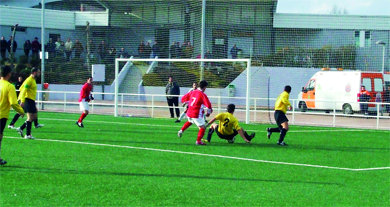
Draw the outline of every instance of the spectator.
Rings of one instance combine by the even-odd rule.
[[[11,36],[10,35],[10,40],[8,42],[8,52],[11,53],[11,46],[13,47],[12,50],[13,55],[16,51],[17,47],[17,43],[14,39],[13,41],[13,37]]]
[[[15,84],[14,82],[15,88],[17,91],[16,90],[17,97],[19,97],[20,89],[20,88],[23,83],[23,78],[24,77],[20,76],[19,75],[18,80]]]
[[[169,50],[170,54],[170,58],[174,58],[173,59],[177,58],[176,51],[176,46],[177,48],[175,40],[170,47]]]
[[[82,43],[77,39],[76,40],[74,46],[75,54],[75,58],[79,59],[81,55],[81,54],[84,50]]]
[[[186,52],[187,58],[193,58],[193,54],[194,50],[193,45],[192,47],[191,42],[187,42]]]
[[[147,42],[147,43],[144,50],[145,54],[144,52],[144,58],[150,58],[150,57],[152,50],[152,49],[149,42]]]
[[[30,50],[32,49],[32,45],[30,41],[31,40],[26,40],[24,44],[24,53],[27,58],[29,57]]]
[[[388,87],[387,85],[387,90],[385,90],[384,97],[384,102],[388,105],[385,105],[386,112],[388,112],[390,117],[390,85]]]
[[[177,58],[181,58],[182,53],[182,49],[180,45],[180,42],[175,43],[177,44],[176,47],[176,56]]]
[[[231,49],[230,51],[232,58],[232,59],[236,59],[238,54],[238,49],[235,43],[234,45]]]
[[[34,59],[39,59],[39,52],[41,49],[41,44],[39,42],[37,37],[35,37],[33,42],[31,43],[32,57]]]
[[[117,54],[117,50],[113,47],[108,51],[108,59],[110,62],[114,62],[115,60],[115,58]]]
[[[62,56],[63,58],[63,50],[61,53],[61,47],[63,44],[63,42],[59,36],[57,40],[55,43],[56,47],[55,46],[56,56]]]
[[[158,57],[160,54],[160,47],[157,41],[155,41],[153,46],[152,47],[152,58]]]
[[[141,41],[138,47],[138,54],[141,58],[145,58],[145,54],[143,53],[145,53],[144,49],[145,51],[145,45],[143,41]]]
[[[180,50],[181,54],[180,56],[183,58],[187,58],[186,54],[187,46],[186,42],[183,42],[181,48],[181,52]]]
[[[94,43],[92,39],[90,39],[88,43],[89,43],[87,46],[89,45],[89,51],[87,51],[87,53],[89,52],[90,58],[94,58],[95,56],[96,49],[96,45]]]
[[[45,47],[47,52],[48,52],[48,58],[52,58],[55,57],[56,46],[54,42],[53,44],[53,39],[51,38],[49,38],[49,42],[47,43]]]
[[[6,41],[4,36],[2,36],[0,40],[0,51],[2,59],[3,61],[6,57],[6,50],[8,49],[8,45],[7,41]]]
[[[371,98],[370,92],[366,91],[365,86],[362,85],[361,87],[360,98],[360,102],[369,102]],[[366,103],[361,103],[360,106],[361,111],[366,115],[368,115],[368,104]]]
[[[125,48],[121,48],[121,49],[118,55],[119,58],[128,58],[129,56],[129,55],[125,50]]]
[[[171,117],[172,118],[174,118],[173,105],[175,105],[176,115],[178,119],[180,116],[180,111],[178,107],[178,95],[180,95],[180,89],[179,85],[175,82],[173,82],[173,77],[171,76],[169,76],[169,81],[166,87],[167,102],[168,104]]]
[[[71,55],[72,55],[73,47],[73,42],[69,39],[71,38],[68,38],[66,43],[65,44],[65,48],[66,60],[69,61],[70,61]]]
[[[102,41],[101,42],[98,47],[98,54],[100,58],[100,61],[103,61],[104,60],[107,53],[107,45],[106,45],[104,40]]]
[[[57,51],[57,56],[63,58],[64,58],[65,48],[65,44],[62,40],[60,43],[60,45]]]

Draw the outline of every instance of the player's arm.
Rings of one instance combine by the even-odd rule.
[[[206,117],[207,116],[208,116],[213,112],[211,103],[210,102],[207,96],[205,95],[203,95],[203,102],[205,106],[207,109]]]
[[[11,86],[13,87],[10,87],[9,96],[8,98],[10,102],[11,107],[18,113],[23,116],[25,114],[24,111],[20,105],[18,104],[16,96],[16,92],[15,87]]]
[[[188,93],[184,95],[181,100],[181,103],[188,103],[189,102],[190,94],[192,93]]]
[[[214,123],[217,119],[215,117],[214,118],[210,120],[206,126],[207,129],[212,123]]]
[[[241,129],[237,130],[238,134],[243,138],[246,143],[250,143],[250,141],[245,138],[247,137],[245,137],[243,129],[239,128]]]

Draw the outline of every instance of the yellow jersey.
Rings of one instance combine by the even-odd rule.
[[[20,114],[24,114],[24,111],[18,103],[16,97],[16,92],[15,88],[12,84],[5,80],[0,80],[0,119],[4,118],[8,119],[11,106]]]
[[[225,113],[220,113],[217,115],[216,115],[215,119],[219,121],[218,132],[222,134],[223,135],[230,135],[234,133],[233,129],[234,130],[237,130],[236,131],[241,129],[241,127],[239,126],[237,118],[232,114],[228,112],[223,112]]]
[[[31,76],[24,81],[20,88],[20,93],[18,99],[19,101],[20,99],[23,104],[25,102],[25,98],[27,98],[35,101],[36,97],[37,87],[36,80]]]
[[[289,101],[289,93],[288,93],[285,91],[281,93],[278,97],[275,104],[275,110],[279,110],[284,112],[285,114],[287,111],[287,107],[291,106],[290,102]]]

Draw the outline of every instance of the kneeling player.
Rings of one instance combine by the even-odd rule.
[[[225,139],[230,143],[234,143],[235,139],[235,136],[238,134],[243,138],[245,142],[250,143],[250,141],[254,138],[255,134],[255,132],[248,136],[247,132],[240,127],[237,119],[233,114],[235,110],[235,105],[230,103],[227,107],[227,112],[219,113],[221,114],[216,115],[216,117],[211,120],[210,121],[208,125],[212,125],[211,126],[209,130],[207,138],[207,142],[210,142],[213,133],[215,130],[217,134],[221,139]],[[219,120],[219,124],[212,124],[215,120]]]

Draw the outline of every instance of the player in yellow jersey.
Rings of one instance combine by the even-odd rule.
[[[0,154],[1,152],[1,144],[3,136],[3,132],[9,115],[10,107],[11,107],[16,111],[23,116],[24,112],[20,105],[18,103],[16,97],[16,91],[14,86],[10,83],[9,82],[10,77],[11,79],[12,73],[11,68],[8,66],[4,66],[1,68],[0,91]],[[0,165],[4,165],[7,163],[5,160],[1,159],[1,155],[0,158]]]
[[[267,136],[269,140],[270,138],[272,133],[275,132],[280,132],[280,137],[277,143],[279,145],[283,146],[287,146],[287,145],[284,141],[284,139],[289,128],[288,121],[289,121],[286,116],[287,109],[291,110],[292,109],[291,104],[289,101],[289,95],[291,91],[291,86],[287,85],[288,86],[285,86],[284,90],[278,97],[275,103],[275,112],[274,114],[275,120],[278,126],[277,128],[267,128]]]
[[[21,102],[21,105],[24,109],[27,114],[27,121],[21,127],[17,128],[18,133],[23,137],[27,139],[34,139],[34,138],[31,134],[32,122],[36,120],[37,120],[37,110],[35,101],[36,97],[37,87],[36,80],[39,76],[40,74],[40,70],[36,68],[32,68],[31,73],[31,75],[25,80],[20,88],[20,91],[19,98]],[[23,136],[23,131],[25,127],[26,129],[26,136]]]
[[[216,118],[211,119],[207,126],[211,125],[210,129],[209,130],[207,138],[207,142],[211,142],[211,137],[214,131],[216,132],[218,136],[222,139],[226,139],[229,143],[234,143],[235,139],[235,136],[238,134],[243,138],[245,142],[250,143],[250,141],[254,138],[255,134],[255,133],[248,135],[246,131],[240,127],[237,119],[233,114],[235,110],[235,105],[230,103],[227,107],[227,112],[219,113],[219,114],[214,117]],[[219,124],[212,123],[218,120]]]

